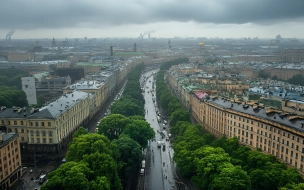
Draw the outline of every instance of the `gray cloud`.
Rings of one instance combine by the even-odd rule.
[[[174,21],[179,22],[185,22],[192,21],[200,23],[231,24],[258,23],[256,24],[272,24],[284,21],[303,21],[304,15],[304,0],[213,0],[112,0],[108,1],[102,0],[51,0],[25,0],[6,0],[1,2],[0,7],[0,28],[5,29],[24,29],[29,30],[41,28],[62,28],[85,27],[99,28],[127,24],[146,24],[150,23]]]

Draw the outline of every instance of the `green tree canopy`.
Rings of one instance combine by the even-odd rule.
[[[129,118],[123,115],[119,114],[110,114],[110,115],[102,119],[98,129],[98,133],[101,134],[102,134],[109,138],[108,139],[112,140],[114,139],[118,139],[123,130],[126,128],[127,124],[128,124],[131,122]]]
[[[135,141],[139,143],[142,146],[140,147],[146,148],[149,140],[150,140],[154,139],[155,135],[155,133],[153,129],[151,128],[149,123],[145,121],[141,120],[133,120],[133,122],[128,124],[127,125],[125,129],[123,130],[123,134],[126,134]]]

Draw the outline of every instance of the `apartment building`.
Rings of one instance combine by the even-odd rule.
[[[209,100],[205,99],[200,99],[194,94],[191,98],[191,110],[194,117],[207,131],[214,134],[218,137],[224,136],[231,137],[237,136],[240,143],[252,147],[253,149],[260,148],[265,153],[274,155],[281,160],[303,172],[304,158],[304,117],[292,114],[288,114],[281,111],[265,107],[261,105],[254,104],[250,105],[243,102],[239,102],[229,99],[218,97],[213,97]]]
[[[67,145],[72,138],[73,133],[81,126],[88,121],[90,110],[94,105],[95,99],[94,101],[95,96],[89,93],[77,91],[66,94],[55,101],[50,103],[46,106],[39,109],[16,108],[8,108],[2,107],[2,110],[0,111],[1,129],[9,133],[14,132],[19,134],[20,138],[20,143],[23,150],[35,152],[57,152]]]
[[[282,50],[277,52],[277,54],[281,62],[291,62],[295,63],[296,62],[300,62],[298,63],[304,62],[304,49],[285,49],[287,50]]]
[[[182,76],[169,69],[166,80],[171,89],[182,89],[177,93],[182,103],[189,111],[194,118],[199,123],[209,132],[214,134],[218,137],[226,136],[231,138],[236,136],[241,144],[251,147],[253,149],[261,149],[264,153],[274,155],[280,160],[293,167],[297,168],[300,172],[304,173],[304,114],[299,114],[304,107],[299,101],[283,101],[283,110],[279,110],[265,106],[254,101],[250,101],[247,96],[240,97],[235,95],[231,97],[226,91],[239,85],[231,86],[234,81],[225,80],[221,81],[214,79],[210,79],[209,85],[217,86],[217,92],[212,91],[212,88],[207,88],[206,84],[201,84],[202,90],[187,89],[194,85],[182,82]],[[243,87],[241,84],[240,90],[244,90],[248,87],[246,83]],[[226,95],[221,97],[220,98],[219,94]]]
[[[20,147],[18,135],[15,133],[2,133],[1,131],[0,136],[0,190],[2,190],[9,189],[12,185],[18,181],[22,174],[22,169],[21,171],[22,166],[21,162]]]
[[[100,110],[101,106],[108,98],[108,81],[100,81],[92,80],[94,81],[85,80],[83,81],[79,81],[79,82],[63,88],[63,92],[64,94],[73,92],[73,91],[77,90],[93,94],[95,95],[94,102],[92,109],[90,109],[90,117],[92,117],[96,112]]]
[[[11,62],[19,62],[34,61],[35,53],[33,52],[11,52],[13,53],[9,53],[7,54],[8,58],[8,61]]]

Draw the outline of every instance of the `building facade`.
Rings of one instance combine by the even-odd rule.
[[[2,133],[1,131],[0,136],[0,190],[5,190],[10,188],[13,184],[17,182],[22,175],[22,166],[21,162],[20,145],[18,135],[14,133]]]
[[[239,82],[232,80],[206,79],[202,79],[201,84],[201,90],[197,91],[187,89],[190,87],[186,79],[181,79],[186,76],[178,75],[176,71],[168,70],[166,80],[172,90],[177,91],[182,104],[188,109],[195,120],[207,131],[219,137],[226,136],[231,138],[236,136],[240,143],[255,149],[261,149],[264,153],[274,155],[280,160],[304,173],[304,118],[303,114],[304,108],[303,104],[297,101],[283,101],[283,109],[280,110],[260,104],[255,101],[250,101],[246,95],[226,94],[231,90],[237,89],[241,92],[249,89],[249,84]],[[199,83],[198,78],[192,77],[191,83]]]

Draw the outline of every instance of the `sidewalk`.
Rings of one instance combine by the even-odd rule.
[[[36,188],[39,190],[40,188],[39,180],[39,176],[42,174],[46,174],[53,170],[55,168],[52,166],[44,166],[46,167],[38,168],[37,167],[36,172],[34,167],[30,167],[23,169],[23,173],[22,177],[23,183],[23,189],[22,187],[21,180],[19,180],[11,187],[9,188],[12,190],[33,190]],[[32,171],[32,172],[29,171],[33,170]],[[36,179],[38,180],[35,180]]]

